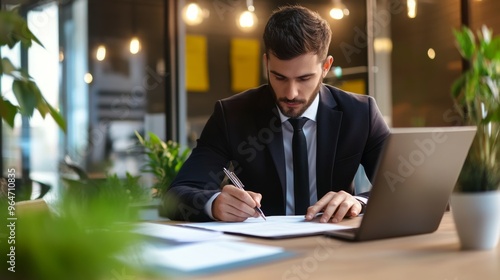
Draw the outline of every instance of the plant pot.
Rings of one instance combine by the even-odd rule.
[[[490,192],[467,193],[453,193],[451,197],[451,207],[456,228],[461,245],[461,250],[487,250],[497,247],[500,237],[500,191],[488,191]]]

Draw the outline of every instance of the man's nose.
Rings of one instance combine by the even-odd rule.
[[[296,98],[298,95],[298,86],[296,82],[292,81],[288,82],[285,89],[286,98],[289,100],[292,100]]]

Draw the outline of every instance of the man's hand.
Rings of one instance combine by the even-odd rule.
[[[255,207],[261,207],[260,202],[262,198],[261,194],[239,189],[233,185],[225,185],[222,189],[222,191],[214,201],[212,205],[212,214],[215,219],[228,222],[240,222],[245,220],[250,217],[259,217],[259,213],[255,209]]]
[[[313,205],[308,208],[306,215],[306,220],[311,220],[315,217],[318,212],[323,212],[319,222],[325,223],[329,221],[334,222],[332,223],[340,222],[345,216],[352,217],[358,216],[362,210],[362,206],[360,202],[350,194],[344,191],[336,192],[331,191],[326,194],[317,202]]]

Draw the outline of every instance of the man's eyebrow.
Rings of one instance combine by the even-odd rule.
[[[277,76],[279,76],[285,78],[290,78],[285,76],[286,75],[280,74],[280,73],[273,70],[270,70],[271,73]],[[309,73],[302,75],[295,78],[305,78],[315,75],[315,73]]]
[[[275,70],[270,70],[270,72],[277,76],[283,77],[285,78],[287,77],[283,75],[278,72],[274,71]]]

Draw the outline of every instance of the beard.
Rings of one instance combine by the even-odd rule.
[[[312,93],[309,99],[298,99],[296,98],[291,100],[284,97],[278,99],[276,93],[274,90],[271,83],[269,81],[269,85],[276,103],[278,107],[283,115],[289,118],[295,118],[299,117],[307,110],[314,100],[319,93],[319,90],[323,80],[320,79],[317,84]],[[286,104],[302,104],[302,106],[294,108],[287,107]]]

